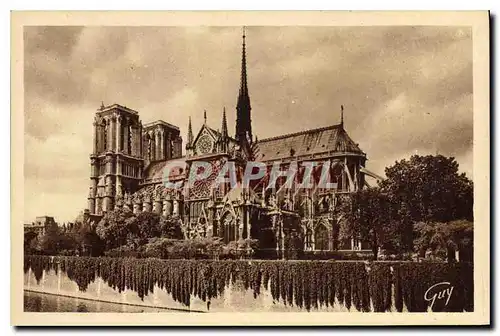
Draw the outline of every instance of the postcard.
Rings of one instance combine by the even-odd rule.
[[[489,12],[110,12],[12,12],[12,126],[11,320],[13,325],[257,326],[304,325],[490,325]]]

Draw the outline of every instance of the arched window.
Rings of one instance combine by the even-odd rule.
[[[302,211],[303,217],[307,218],[311,216],[312,214],[312,202],[310,198],[309,197],[305,197],[302,203]]]
[[[108,125],[109,125],[107,121],[105,119],[103,122],[103,151],[107,151],[108,149]]]
[[[131,154],[132,152],[132,136],[133,136],[132,132],[132,128],[128,123],[126,126],[127,130],[126,135],[127,133],[127,138],[123,140],[127,142],[127,154]],[[136,157],[138,154],[139,153],[135,153]]]
[[[148,134],[147,136],[148,146],[148,158],[150,161],[154,160],[154,154],[153,149],[154,151],[154,146],[152,137]]]
[[[313,246],[312,245],[312,240],[313,236],[312,235],[312,231],[311,229],[307,229],[305,237],[305,244],[304,249],[307,250],[312,250]]]
[[[230,212],[227,212],[225,216],[223,218],[221,222],[221,231],[220,237],[223,238],[224,243],[226,244],[232,241],[236,240],[236,233],[235,220],[233,216]]]
[[[318,225],[315,231],[315,249],[318,250],[328,250],[329,248],[329,242],[328,231],[326,227],[324,225],[320,224],[321,225]]]

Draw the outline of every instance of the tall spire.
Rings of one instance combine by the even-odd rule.
[[[248,92],[247,78],[246,59],[246,41],[245,28],[243,28],[242,41],[242,55],[241,68],[240,85],[239,94],[237,102],[236,135],[235,133],[236,140],[240,141],[247,138],[252,139],[251,118],[251,109],[250,100]]]
[[[191,117],[189,117],[188,128],[188,133],[187,138],[186,149],[191,148],[193,144],[193,135],[191,121]]]
[[[228,139],[229,139],[227,126],[226,111],[224,106],[223,110],[222,121],[221,133],[220,144],[220,150],[223,152],[227,152],[228,148]]]
[[[243,95],[248,95],[247,81],[246,60],[246,42],[245,27],[243,27],[242,42],[242,61],[241,68],[240,89],[240,96]]]
[[[342,104],[341,107],[341,122],[340,124],[343,128],[344,120],[344,108]]]
[[[222,123],[221,133],[224,138],[227,138],[228,136],[227,120],[226,117],[226,110],[224,106],[223,110]]]

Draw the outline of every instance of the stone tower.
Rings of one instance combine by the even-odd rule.
[[[96,113],[94,122],[93,151],[90,157],[91,161],[90,188],[88,200],[88,207],[90,214],[99,215],[114,208],[117,199],[121,198],[124,194],[135,191],[142,176],[144,164],[142,149],[142,126],[138,112],[117,104],[106,106],[102,104]]]
[[[142,136],[143,158],[145,160],[146,166],[150,163],[157,161],[162,161],[180,157],[182,156],[182,140],[179,127],[166,122],[162,120],[158,120],[144,125]]]

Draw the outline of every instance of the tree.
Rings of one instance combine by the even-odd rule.
[[[54,223],[53,225],[48,225],[46,226],[44,235],[39,239],[37,248],[41,253],[49,255],[55,255],[59,254],[62,250],[74,250],[76,245],[75,241],[73,237],[65,234],[58,225]]]
[[[391,216],[392,220],[390,224],[392,241],[393,245],[401,252],[409,252],[413,250],[414,233],[414,224],[421,222],[427,223],[436,222],[446,223],[458,219],[464,219],[473,220],[473,184],[465,175],[458,172],[459,165],[453,157],[448,158],[441,155],[433,156],[422,156],[414,155],[408,160],[404,159],[387,168],[386,173],[387,179],[380,183],[381,191],[386,194],[392,206]]]
[[[27,254],[32,254],[36,249],[36,247],[38,243],[38,235],[36,232],[32,231],[28,231],[24,233],[24,253]]]
[[[184,238],[179,219],[171,217],[166,218],[156,213],[150,212],[142,212],[136,215],[122,210],[113,210],[105,214],[98,224],[96,230],[97,235],[105,244],[107,250],[119,247],[125,245],[135,249],[147,243],[151,238],[160,237],[171,239],[182,239]]]
[[[161,233],[160,222],[160,215],[152,212],[142,212],[132,217],[128,221],[128,225],[129,231],[127,239],[128,244],[136,247],[143,245],[151,238],[156,237],[160,237]]]
[[[181,220],[177,217],[173,217],[171,216],[167,217],[161,216],[160,219],[159,226],[161,234],[161,237],[172,239],[184,239],[184,234],[182,230],[181,224]]]
[[[420,257],[425,258],[429,250],[434,258],[446,259],[450,262],[456,260],[455,255],[455,251],[460,251],[461,256],[461,260],[472,261],[473,241],[473,223],[465,220],[459,220],[446,223],[436,222],[420,222],[415,225],[415,230],[417,234],[415,241],[415,245]]]
[[[362,240],[369,241],[375,260],[377,260],[379,248],[385,241],[387,228],[390,221],[390,205],[388,197],[382,193],[379,188],[370,188],[368,189],[363,189],[351,194],[350,197],[344,200],[339,207],[343,215],[340,226],[339,235],[340,239],[355,237]]]
[[[143,212],[127,219],[129,231],[127,238],[127,243],[132,246],[140,246],[148,242],[150,238],[161,237],[171,239],[183,239],[184,237],[181,227],[180,219],[171,217],[166,218],[156,213],[150,212]]]
[[[94,230],[87,224],[82,224],[80,225],[76,225],[73,234],[80,255],[99,256],[103,254],[105,248],[105,244],[100,238]]]
[[[134,222],[132,218],[133,214],[129,212],[121,210],[113,210],[106,213],[96,226],[96,233],[103,242],[105,243],[106,249],[110,249],[124,245],[127,243],[127,239],[130,233],[136,230],[136,228],[132,227]]]

